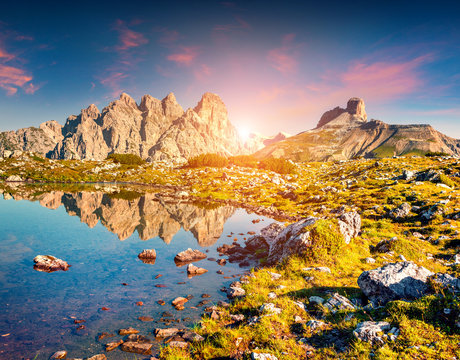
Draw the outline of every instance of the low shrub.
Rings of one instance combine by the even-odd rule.
[[[276,172],[282,174],[292,174],[296,172],[296,168],[295,164],[290,161],[284,159],[278,158],[267,158],[269,159],[262,160],[259,164],[259,168]]]
[[[437,157],[448,156],[449,154],[442,152],[428,152],[424,155],[427,157]]]
[[[228,165],[229,161],[227,158],[218,154],[212,153],[208,153],[206,154],[202,154],[194,157],[188,160],[188,167],[192,168],[203,167],[224,167]]]
[[[258,166],[258,160],[254,157],[251,155],[237,155],[239,156],[235,156],[229,157],[229,163],[237,166],[255,168]]]
[[[145,162],[140,156],[133,154],[120,154],[115,153],[108,155],[107,160],[111,159],[112,160],[116,163],[124,164],[125,165],[141,165],[145,163]]]

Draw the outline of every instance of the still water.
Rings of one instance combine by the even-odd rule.
[[[0,359],[48,359],[56,350],[67,350],[69,358],[83,358],[104,352],[105,343],[120,339],[118,335],[98,341],[96,337],[103,332],[117,334],[118,329],[131,326],[153,340],[153,328],[166,327],[159,319],[164,312],[171,312],[173,320],[181,320],[169,326],[189,326],[199,320],[204,308],[191,309],[197,306],[203,293],[211,294],[209,306],[227,298],[219,289],[235,280],[223,278],[239,275],[249,269],[233,264],[220,266],[214,261],[202,260],[196,263],[210,272],[188,279],[185,267],[177,267],[173,260],[177,253],[190,247],[207,253],[208,258],[219,258],[216,248],[224,243],[231,243],[235,237],[241,244],[248,231],[257,231],[273,221],[229,206],[205,208],[188,203],[164,200],[154,194],[133,195],[129,193],[122,196],[96,191],[67,192],[63,191],[43,192],[33,188],[19,191],[4,192],[0,202],[0,322]],[[50,273],[38,272],[33,269],[33,258],[38,254],[55,256],[68,262],[72,267],[66,272],[61,271]],[[136,257],[142,249],[156,249],[157,258],[154,264],[145,264]],[[150,357],[125,353],[117,349],[107,354],[108,359],[142,359]],[[185,306],[185,310],[177,311],[170,305],[175,296],[195,296]],[[138,316],[154,317],[154,322],[140,322]],[[86,320],[82,324],[74,324],[75,319]],[[161,307],[157,300],[163,300],[167,303]],[[217,270],[224,270],[224,275],[217,274]],[[77,330],[83,324],[86,329]],[[136,305],[141,300],[144,306]],[[262,220],[254,224],[253,219]],[[102,307],[111,309],[103,312]],[[154,287],[161,284],[166,287]]]

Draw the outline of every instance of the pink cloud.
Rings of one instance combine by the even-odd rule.
[[[4,59],[4,61],[9,61],[15,58],[15,55],[8,53],[4,48],[3,50],[0,46],[0,59]]]
[[[121,51],[125,51],[131,48],[135,48],[148,43],[148,41],[143,34],[134,31],[128,28],[125,22],[121,20],[117,20],[115,28],[119,33],[119,43],[116,47],[116,50]]]
[[[104,77],[99,79],[100,83],[105,86],[109,88],[111,90],[111,94],[113,97],[117,97],[122,91],[121,83],[123,79],[127,78],[129,76],[128,75],[122,72],[111,72],[106,76]]]
[[[6,90],[8,95],[13,95],[17,93],[17,88],[25,88],[26,93],[27,93],[28,86],[35,86],[32,84],[27,84],[34,78],[30,75],[29,75],[23,70],[19,68],[2,64],[0,64],[0,87]]]
[[[268,52],[267,59],[272,67],[280,72],[285,75],[288,74],[295,73],[298,67],[297,52],[297,46],[294,45],[295,34],[288,34],[283,37],[282,46],[271,50]]]
[[[193,61],[194,61],[198,54],[198,48],[196,47],[181,47],[180,51],[174,53],[167,56],[167,59],[181,66],[190,66]]]
[[[332,98],[359,96],[369,99],[376,100],[380,102],[390,100],[398,97],[416,92],[424,83],[418,67],[432,60],[432,55],[428,54],[408,60],[392,60],[380,61],[360,60],[352,62],[344,72],[329,73],[324,77],[322,82],[318,83],[308,84],[309,89],[318,94],[327,93]]]
[[[28,83],[24,90],[26,94],[33,94],[40,89],[43,85],[41,84],[36,85],[32,83]]]

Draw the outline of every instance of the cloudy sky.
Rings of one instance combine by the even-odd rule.
[[[368,116],[391,123],[429,123],[449,135],[460,139],[460,5],[446,1],[362,1],[243,1],[90,1],[39,1],[3,2],[0,14],[0,131],[37,125],[52,118],[63,124],[68,116],[93,103],[101,109],[125,91],[138,101],[144,93],[161,99],[173,91],[183,108],[194,107],[205,91],[217,93],[227,105],[231,121],[237,126],[268,135],[281,131],[295,133],[314,127],[323,112],[336,106],[345,106],[348,98],[356,96],[365,99]]]

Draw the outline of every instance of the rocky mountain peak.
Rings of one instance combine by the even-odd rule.
[[[178,103],[174,94],[174,93],[170,92],[161,102],[162,104],[164,113],[166,117],[171,118],[176,118],[181,117],[184,113],[184,111],[182,107]]]
[[[321,117],[316,127],[319,128],[338,118],[340,116],[345,113],[347,113],[352,116],[356,116],[360,117],[362,121],[367,121],[367,115],[365,111],[365,107],[364,100],[357,97],[353,97],[348,100],[346,110],[338,106],[331,110],[325,112]]]
[[[99,110],[95,104],[90,104],[86,109],[82,109],[82,114],[86,115],[86,117],[94,119],[98,117],[100,113]]]
[[[193,110],[205,121],[211,123],[216,123],[225,126],[228,120],[227,117],[227,110],[225,105],[221,99],[217,94],[206,92],[201,99],[197,105]]]
[[[126,104],[127,105],[134,108],[137,108],[137,105],[135,101],[132,97],[127,94],[123,92],[124,93],[121,93],[119,100]]]
[[[154,110],[161,109],[161,101],[155,98],[150,95],[146,94],[147,95],[142,96],[141,101],[139,107],[140,110],[144,112],[151,110]]]
[[[367,115],[365,109],[365,104],[363,99],[355,97],[352,98],[347,101],[347,106],[346,111],[350,114],[360,116],[365,122],[367,119]]]

